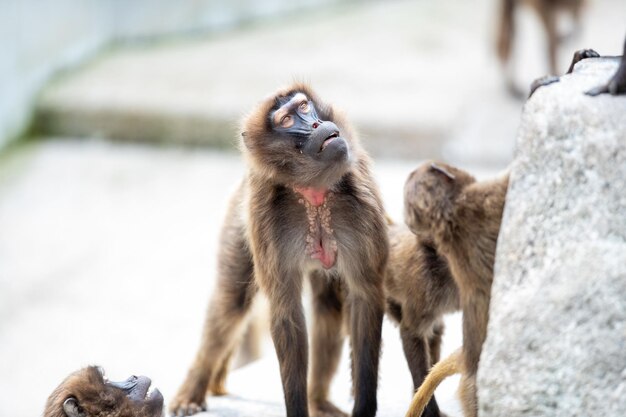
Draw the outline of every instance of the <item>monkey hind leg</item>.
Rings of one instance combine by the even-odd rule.
[[[218,281],[208,308],[200,347],[184,381],[170,405],[172,415],[181,416],[191,415],[206,409],[206,394],[213,380],[213,389],[223,393],[223,387],[232,353],[243,333],[245,323],[257,290],[253,275],[253,268],[250,253],[240,248],[245,247],[244,242],[231,240],[222,243],[219,259],[219,272]]]
[[[311,274],[311,286],[313,294],[313,319],[311,361],[311,372],[308,391],[310,413],[312,417],[347,417],[347,414],[338,408],[328,400],[328,395],[330,384],[338,366],[345,337],[343,329],[343,322],[344,300],[341,286],[338,280],[329,281],[324,275],[316,272]]]
[[[477,397],[476,386],[476,375],[463,375],[460,382],[459,389],[459,398],[461,402],[464,417],[477,417],[478,411]]]

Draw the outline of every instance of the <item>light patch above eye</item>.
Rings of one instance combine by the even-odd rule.
[[[297,109],[306,115],[310,110],[310,106],[308,102],[308,97],[304,93],[298,92],[287,102],[274,112],[272,117],[274,125],[279,126],[286,128],[290,127],[293,123],[293,117],[291,117],[291,124],[287,125],[283,124],[287,115]],[[306,104],[305,106],[301,107],[305,102]]]

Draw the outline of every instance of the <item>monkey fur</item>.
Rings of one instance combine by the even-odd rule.
[[[161,417],[163,413],[163,397],[157,388],[149,392],[151,384],[150,379],[144,376],[131,376],[126,381],[118,382],[107,381],[102,368],[94,366],[89,366],[71,374],[57,387],[49,397],[42,417]]]
[[[224,384],[216,377],[225,375],[232,352],[240,337],[258,288],[267,296],[270,310],[270,330],[279,362],[288,417],[305,417],[309,416],[341,417],[346,415],[328,400],[329,385],[338,364],[344,338],[344,326],[350,335],[355,417],[374,417],[377,407],[376,397],[384,299],[383,282],[388,256],[387,226],[379,191],[370,172],[370,160],[342,115],[332,107],[322,102],[308,86],[296,83],[264,100],[243,122],[241,149],[247,163],[247,173],[231,201],[221,234],[217,285],[208,309],[200,348],[184,382],[170,405],[171,412],[176,415],[191,415],[206,408],[205,397],[208,389]],[[301,295],[304,277],[309,279],[313,291],[313,310],[310,381],[307,388],[309,352]]]
[[[460,397],[465,417],[477,416],[476,377],[482,345],[486,337],[488,316],[496,248],[508,185],[508,174],[489,181],[477,181],[465,171],[444,164],[427,162],[411,173],[405,185],[405,220],[410,229],[418,235],[425,234],[431,236],[438,250],[447,260],[453,277],[458,287],[461,309],[463,313],[463,342],[461,358],[459,365],[462,375],[460,386]],[[418,417],[420,410],[411,407],[406,416]],[[449,365],[451,361],[446,361],[440,366]],[[420,402],[413,400],[412,405]]]
[[[442,315],[459,310],[459,298],[456,284],[449,270],[447,262],[437,251],[432,239],[416,236],[404,225],[390,225],[390,250],[388,272],[385,278],[385,286],[388,316],[399,324],[402,345],[413,381],[414,390],[420,387],[431,366],[439,360],[442,335],[444,328]],[[423,417],[436,417],[442,415],[433,396],[430,400]]]
[[[581,0],[500,0],[500,7],[497,37],[497,54],[502,66],[506,68],[509,62],[515,33],[515,11],[521,4],[526,4],[536,11],[546,32],[547,40],[547,50],[549,70],[552,75],[558,74],[557,55],[559,45],[564,37],[557,32],[557,15],[562,12],[569,12],[572,16],[576,25],[580,25],[580,17],[585,1]],[[507,89],[515,96],[523,98],[524,94],[513,82],[511,71],[509,67],[506,76]]]

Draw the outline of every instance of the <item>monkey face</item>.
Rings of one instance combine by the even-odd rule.
[[[127,380],[119,382],[108,381],[105,376],[102,368],[91,366],[71,374],[50,396],[47,403],[44,417],[89,417],[93,416],[108,417],[161,417],[163,410],[163,397],[157,388],[150,391],[151,380],[144,376],[131,376]]]
[[[296,85],[290,89],[276,94],[260,107],[259,111],[248,118],[243,136],[245,147],[256,164],[263,168],[264,172],[284,183],[295,186],[328,187],[338,180],[349,168],[351,161],[349,138],[334,121],[332,109],[320,102],[306,86]],[[259,123],[260,118],[264,123]]]

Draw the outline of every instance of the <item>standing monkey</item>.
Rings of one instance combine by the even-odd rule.
[[[370,160],[342,116],[330,106],[323,103],[306,85],[296,84],[264,100],[244,121],[241,148],[248,165],[245,178],[232,200],[222,231],[219,256],[218,283],[208,310],[201,346],[184,382],[169,407],[174,415],[190,415],[206,408],[205,397],[208,389],[222,385],[229,362],[258,287],[267,295],[270,307],[271,333],[279,362],[288,417],[305,417],[309,416],[342,417],[346,415],[328,401],[329,384],[338,364],[344,336],[342,330],[345,320],[350,333],[355,402],[352,415],[356,417],[374,417],[377,407],[376,397],[382,321],[384,309],[383,281],[388,255],[387,227],[379,191],[370,174]],[[304,276],[310,279],[313,290],[313,320],[310,382],[307,390],[308,356],[307,331],[301,300]]]
[[[535,10],[545,30],[547,39],[547,55],[550,73],[554,75],[558,73],[557,56],[558,48],[564,36],[559,34],[557,28],[557,18],[560,12],[569,12],[575,22],[576,26],[580,25],[580,17],[584,4],[584,0],[500,0],[499,23],[497,37],[497,51],[498,57],[506,71],[506,79],[507,87],[513,95],[523,97],[524,93],[514,84],[512,70],[508,65],[510,60],[515,31],[515,11],[521,4],[526,4]]]
[[[508,185],[508,174],[494,180],[477,182],[471,175],[459,169],[444,164],[426,163],[410,174],[405,187],[405,213],[407,225],[417,234],[426,233],[432,236],[437,248],[448,261],[452,275],[458,286],[461,308],[463,312],[463,345],[460,353],[455,353],[435,366],[423,384],[433,389],[425,394],[421,387],[415,397],[406,416],[418,417],[436,385],[431,382],[431,375],[440,376],[441,371],[445,375],[458,370],[462,373],[459,391],[465,417],[477,416],[476,377],[480,355],[487,332],[488,317],[496,247]]]
[[[459,310],[459,298],[457,286],[450,272],[447,261],[439,254],[432,239],[421,236],[417,236],[405,227],[393,224],[390,228],[390,251],[388,269],[385,279],[385,287],[387,302],[387,314],[399,324],[403,349],[412,377],[414,390],[420,387],[432,365],[439,361],[442,336],[444,328],[443,315]],[[444,415],[439,410],[437,403],[433,395],[426,407],[422,417],[438,417]]]

